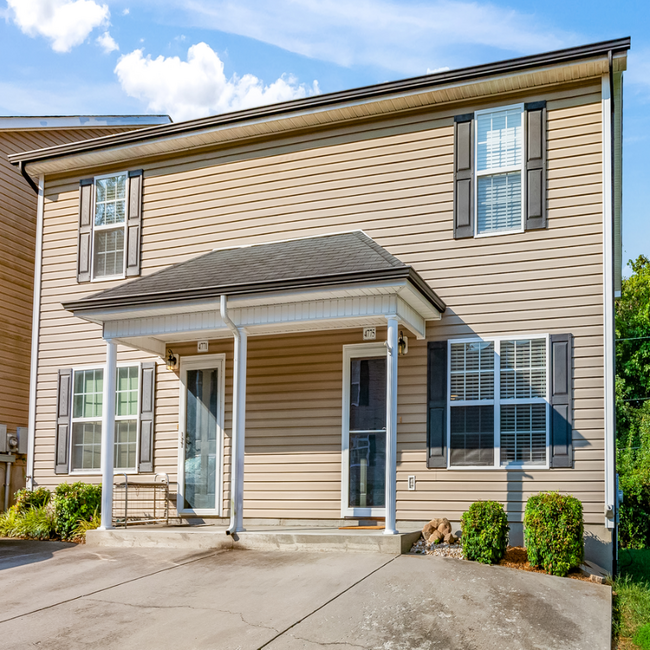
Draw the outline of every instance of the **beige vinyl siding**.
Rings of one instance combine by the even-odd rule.
[[[479,103],[344,127],[165,160],[133,164],[145,169],[143,219],[142,272],[146,274],[219,247],[361,229],[405,263],[412,265],[449,306],[441,322],[428,325],[427,341],[469,335],[572,333],[575,337],[574,366],[575,468],[565,470],[483,471],[426,470],[426,342],[410,337],[408,355],[400,359],[398,409],[398,519],[424,520],[437,513],[456,519],[472,501],[489,495],[508,503],[513,519],[517,519],[528,494],[543,489],[570,491],[583,499],[587,523],[602,524],[604,491],[603,411],[601,123],[600,78],[592,84],[504,98],[503,103],[548,99],[548,230],[454,241],[452,219],[453,114],[487,106]],[[249,338],[245,517],[340,518],[342,344],[362,342],[360,330]],[[53,424],[57,368],[104,361],[99,328],[72,318],[59,303],[115,285],[111,282],[76,285],[75,278],[78,177],[52,179],[47,183],[36,464],[38,482],[53,484]],[[155,468],[176,477],[178,385],[174,375],[159,365],[156,413]],[[229,442],[232,342],[214,341],[209,352],[227,352],[227,446]],[[144,359],[148,356],[120,348],[118,359]],[[182,355],[196,353],[195,343],[172,346]],[[406,491],[407,475],[417,476],[417,491]],[[226,458],[224,500],[227,507],[229,470]]]
[[[106,135],[132,129],[116,128],[101,129],[72,129],[0,130],[0,261],[0,302],[2,306],[0,313],[0,355],[3,361],[0,367],[0,424],[7,424],[11,431],[28,424],[29,374],[30,363],[35,238],[37,204],[36,195],[15,167],[9,163],[7,156],[17,152],[43,148]]]

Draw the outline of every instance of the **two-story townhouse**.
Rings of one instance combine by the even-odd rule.
[[[149,126],[170,123],[169,117],[153,115],[111,116],[0,116],[0,305],[0,353],[3,362],[0,366],[0,484],[3,488],[2,506],[7,507],[15,490],[25,486],[24,455],[6,452],[24,451],[27,443],[31,338],[33,311],[37,197],[30,185],[31,177],[23,177],[18,170],[9,163],[7,156],[29,149],[40,149],[117,133],[122,133]],[[20,447],[8,444],[7,435],[11,441],[17,440],[19,431],[24,432]]]
[[[166,471],[178,485],[175,507],[180,517],[229,522],[229,532],[241,531],[246,522],[308,522],[335,525],[350,518],[383,519],[386,534],[416,529],[434,515],[456,521],[474,500],[492,498],[506,505],[513,541],[520,540],[525,499],[544,489],[575,494],[583,502],[589,559],[612,568],[616,511],[613,300],[620,274],[621,86],[630,40],[622,39],[201,119],[11,157],[37,180],[41,195],[40,301],[36,304],[38,361],[33,381],[30,468],[33,486],[74,480],[103,481],[103,528],[110,527],[114,471],[140,475]]]

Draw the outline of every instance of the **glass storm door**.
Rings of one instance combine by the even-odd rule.
[[[185,410],[183,444],[183,459],[182,511],[216,511],[218,506],[219,453],[220,431],[219,421],[220,417],[219,380],[220,368],[190,368],[184,372]]]
[[[358,514],[371,514],[373,510],[385,508],[386,450],[386,357],[380,358],[351,358],[350,364],[349,409],[349,428],[348,507]]]

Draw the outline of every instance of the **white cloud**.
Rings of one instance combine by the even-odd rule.
[[[116,65],[115,72],[124,91],[129,95],[147,103],[148,110],[169,113],[175,121],[183,120],[289,100],[318,93],[317,82],[309,89],[299,84],[293,76],[284,75],[268,86],[250,73],[240,77],[236,75],[228,80],[224,73],[224,66],[218,55],[205,43],[198,43],[189,48],[186,62],[177,57],[145,57],[141,48],[121,57]]]
[[[427,74],[432,74],[444,72],[448,71],[451,69],[447,66],[442,66],[444,67],[434,68],[436,69],[427,68]]]
[[[125,16],[130,14],[130,9],[128,8],[124,8],[122,12],[122,15]]]
[[[263,3],[246,3],[229,0],[185,0],[187,22],[196,26],[230,32],[259,40],[305,56],[329,61],[342,65],[372,65],[404,73],[418,73],[433,62],[432,69],[448,63],[452,53],[465,52],[471,47],[490,47],[509,53],[529,53],[562,47],[576,38],[572,34],[545,26],[538,16],[479,0],[357,0],[351,3],[338,0],[279,0]]]
[[[107,54],[119,50],[119,46],[107,30],[101,35],[97,37],[96,41],[99,46],[103,48],[104,52]]]
[[[12,12],[12,19],[22,32],[30,36],[42,35],[51,41],[53,51],[67,52],[84,41],[93,29],[107,22],[110,14],[108,6],[98,4],[92,0],[7,0],[9,8]]]

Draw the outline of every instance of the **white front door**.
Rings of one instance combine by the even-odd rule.
[[[224,397],[224,355],[205,355],[199,357],[181,358],[180,374],[181,384],[179,432],[179,469],[177,510],[181,513],[192,513],[200,515],[220,515],[222,508],[223,427]]]
[[[342,466],[342,516],[385,516],[386,478],[386,415],[387,411],[386,394],[386,348],[382,343],[344,346],[343,425]]]

